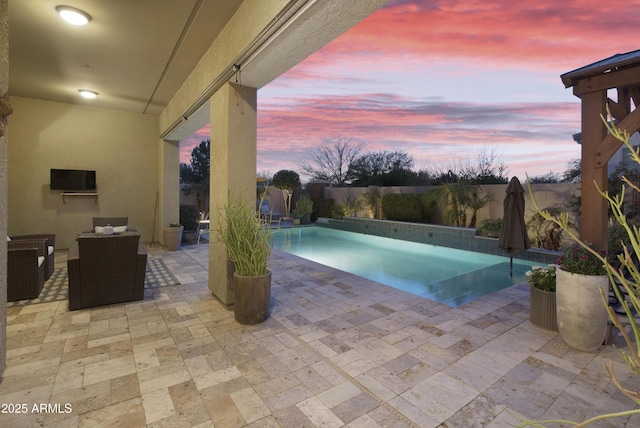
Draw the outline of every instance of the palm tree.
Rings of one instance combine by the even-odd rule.
[[[471,219],[469,223],[469,227],[474,228],[476,227],[477,217],[477,212],[484,207],[491,201],[491,197],[485,193],[479,185],[471,185],[468,190],[469,194],[468,203],[469,208],[472,210],[472,215]]]
[[[382,217],[381,208],[381,200],[382,198],[378,188],[372,188],[363,194],[359,196],[358,200],[369,209],[370,213],[374,219],[379,219]]]
[[[444,219],[446,224],[461,227],[467,227],[467,211],[471,210],[472,214],[468,227],[476,227],[477,217],[477,212],[486,205],[490,201],[490,197],[484,193],[480,185],[470,183],[463,180],[452,183],[447,183],[428,193],[425,197],[425,203],[430,204],[436,201],[446,199],[446,207],[444,211]]]

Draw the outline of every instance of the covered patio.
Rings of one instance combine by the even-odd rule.
[[[235,426],[414,427],[508,427],[517,422],[515,415],[536,419],[557,418],[579,420],[605,412],[629,410],[633,404],[615,388],[602,365],[613,359],[616,374],[626,387],[640,388],[638,376],[632,376],[614,347],[606,346],[594,354],[570,350],[558,335],[536,328],[528,322],[528,284],[517,285],[458,308],[451,308],[377,283],[276,251],[273,262],[273,308],[271,318],[263,324],[245,327],[235,322],[231,311],[212,296],[208,286],[208,250],[206,245],[191,245],[173,253],[151,246],[150,257],[162,259],[182,284],[148,291],[144,301],[69,313],[67,301],[8,308],[7,367],[0,389],[0,402],[33,404],[70,405],[71,411],[0,415],[2,426],[143,426],[231,427]],[[640,426],[639,415],[593,425],[615,427]],[[614,345],[625,346],[618,334]],[[64,256],[55,261],[63,267]]]
[[[342,426],[499,427],[518,422],[514,414],[533,419],[559,418],[580,420],[604,412],[627,410],[632,404],[613,385],[601,364],[612,358],[618,377],[629,387],[640,387],[612,346],[587,354],[570,350],[557,335],[532,327],[528,321],[528,286],[522,283],[456,309],[276,251],[273,263],[273,313],[266,323],[250,327],[237,324],[227,305],[232,303],[226,284],[226,264],[221,246],[214,243],[170,252],[151,245],[149,257],[162,259],[182,284],[147,292],[144,301],[70,312],[65,301],[7,308],[0,292],[0,353],[0,403],[17,405],[0,414],[1,426],[190,426]],[[240,192],[255,188],[256,121],[258,89],[382,5],[384,1],[260,1],[263,11],[244,1],[231,22],[161,103],[154,94],[146,98],[130,97],[131,88],[110,95],[133,107],[117,107],[104,91],[102,109],[44,94],[34,78],[25,85],[37,92],[12,93],[11,137],[1,136],[0,232],[24,233],[42,225],[55,226],[62,242],[71,243],[90,215],[128,210],[146,242],[161,236],[162,225],[178,220],[178,141],[208,122],[212,122],[213,181],[211,213],[226,202],[229,190]],[[47,187],[46,174],[54,161],[61,162],[71,152],[75,161],[94,162],[104,176],[99,203],[79,201],[66,205]],[[0,61],[8,65],[9,25],[2,25]],[[639,426],[640,417],[620,418],[605,426]],[[7,92],[9,79],[6,65],[0,73],[0,96]],[[0,248],[0,271],[6,271],[6,245]],[[3,24],[7,24],[8,0],[0,0]],[[66,265],[62,249],[55,258],[59,268]],[[135,189],[122,171],[134,171]],[[6,291],[6,280],[0,278],[0,291]],[[613,343],[624,346],[618,335]]]

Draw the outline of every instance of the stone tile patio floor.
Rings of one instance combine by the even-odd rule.
[[[514,286],[456,309],[274,250],[273,264],[272,316],[266,323],[250,327],[235,323],[233,313],[212,296],[207,287],[208,248],[206,244],[168,252],[157,246],[150,248],[150,257],[163,259],[182,285],[147,291],[144,301],[70,312],[67,302],[55,302],[8,309],[7,369],[0,387],[0,427],[83,427],[87,426],[156,427],[439,427],[506,427],[518,422],[514,414],[536,419],[558,418],[580,420],[599,413],[629,409],[634,404],[614,387],[602,365],[612,359],[618,376],[626,386],[640,387],[640,376],[632,374],[611,345],[594,354],[570,350],[557,335],[538,329],[528,322],[528,285]],[[634,416],[602,422],[593,426],[640,427],[640,417]],[[60,267],[66,265],[63,253],[56,258]],[[623,347],[619,333],[613,342]]]

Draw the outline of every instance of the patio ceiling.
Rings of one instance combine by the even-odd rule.
[[[114,0],[99,2],[88,0],[54,0],[20,1],[9,1],[10,52],[9,95],[86,105],[145,114],[160,115],[183,85],[220,33],[244,4],[245,9],[266,5],[258,0],[163,0]],[[187,137],[209,122],[208,99],[219,84],[232,79],[230,72],[235,64],[241,64],[242,84],[259,89],[313,53],[384,4],[388,0],[290,0],[280,4],[280,13],[233,62],[221,65],[224,70],[187,109],[171,119],[175,123],[161,130],[161,138],[177,141]],[[81,27],[70,26],[57,16],[55,7],[62,4],[83,10],[93,18],[88,25]],[[97,100],[85,100],[78,95],[81,88],[99,93]],[[230,25],[253,25],[235,20]]]
[[[114,0],[97,2],[89,0],[49,0],[27,1],[9,1],[10,52],[9,95],[41,99],[74,104],[95,105],[99,107],[155,115],[162,111],[224,26],[244,0]],[[70,26],[58,17],[55,9],[56,5],[67,5],[86,11],[93,19],[84,27]],[[78,89],[89,89],[100,93],[96,101],[81,99]]]

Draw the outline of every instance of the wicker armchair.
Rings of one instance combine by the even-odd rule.
[[[132,232],[137,232],[137,230],[128,227],[128,217],[93,217],[93,228],[91,232],[96,232],[96,226],[102,227],[107,226],[112,226],[116,227],[121,226],[127,226],[127,231]]]
[[[27,235],[20,235],[10,236],[10,240],[30,240],[37,239],[35,240],[45,239],[46,241],[45,262],[46,260],[45,269],[45,281],[48,280],[53,273],[55,266],[55,234],[29,234]]]
[[[14,301],[30,299],[34,299],[39,296],[44,284],[45,278],[47,246],[47,239],[21,239],[19,240],[12,240],[7,242],[7,301]]]
[[[128,217],[93,217],[93,230],[97,225],[102,227],[110,225],[111,226],[128,226]]]
[[[139,241],[140,235],[130,232],[125,232],[118,235],[83,234],[77,238],[78,246],[70,249],[67,262],[69,275],[69,309],[73,310],[130,301],[142,300],[144,296],[144,283],[147,255],[146,248]]]

